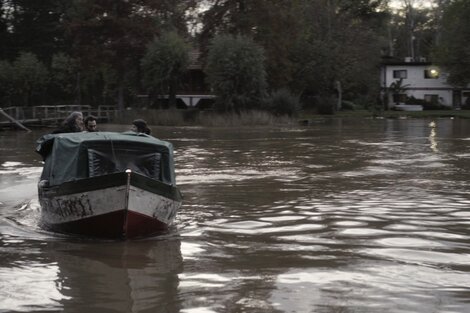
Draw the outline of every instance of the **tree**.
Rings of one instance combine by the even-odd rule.
[[[143,49],[152,31],[151,22],[134,15],[135,5],[128,1],[111,1],[101,0],[97,1],[87,0],[74,0],[65,17],[65,24],[68,36],[72,41],[72,56],[78,60],[80,72],[76,74],[80,79],[78,85],[88,93],[92,92],[102,94],[105,90],[95,90],[82,87],[88,86],[93,87],[100,84],[86,84],[85,81],[104,77],[104,75],[97,75],[97,71],[102,73],[110,68],[115,76],[112,80],[115,84],[116,96],[119,109],[124,109],[124,91],[127,79],[143,53]],[[108,81],[101,84],[102,86],[112,82]]]
[[[400,0],[401,7],[395,9],[390,19],[388,27],[391,44],[390,55],[401,57],[410,57],[414,58],[421,57],[430,57],[432,48],[435,43],[439,14],[438,10],[422,6],[420,1],[416,0]]]
[[[376,92],[376,78],[382,42],[380,35],[387,14],[382,12],[382,1],[366,0],[319,0],[315,1],[303,0],[281,1],[262,0],[256,1],[230,0],[215,0],[210,2],[212,6],[203,13],[203,28],[200,39],[204,43],[207,38],[221,32],[249,36],[264,49],[266,59],[265,64],[270,90],[286,88],[296,93],[314,95],[335,93],[335,81],[340,81],[345,96],[350,98],[363,94]]]
[[[401,78],[391,83],[388,89],[392,94],[395,105],[399,105],[400,103],[400,95],[406,92],[407,88],[411,85],[407,84],[403,84],[403,78]]]
[[[54,0],[43,0],[39,1],[29,0],[9,0],[4,2],[3,7],[8,34],[8,50],[4,52],[4,57],[12,59],[18,56],[20,52],[27,51],[35,54],[41,61],[49,63],[53,54],[66,49],[64,30],[61,23],[64,11],[68,5],[68,1]]]
[[[293,65],[289,57],[290,51],[302,30],[304,26],[304,21],[301,17],[305,0],[281,1],[261,0],[257,1],[235,0],[209,0],[210,5],[208,9],[202,13],[202,29],[199,36],[202,47],[206,47],[212,38],[219,34],[243,35],[251,38],[264,48],[266,70],[268,74],[266,76],[272,89],[285,88],[292,77]]]
[[[434,49],[434,53],[435,61],[447,70],[449,74],[448,83],[458,86],[465,86],[470,83],[470,50],[466,43],[470,42],[470,2],[467,0],[456,0],[448,5],[445,9],[442,19],[440,38],[440,45]]]
[[[252,6],[256,6],[253,1],[239,0],[208,0],[206,3],[206,9],[202,14],[202,29],[200,35],[203,47],[204,46],[219,33],[238,34],[249,35],[253,21],[251,11]]]
[[[384,9],[388,3],[388,0],[333,0],[336,4],[340,13],[345,13],[352,17],[357,18],[365,22],[369,22],[374,25],[380,27],[382,24],[384,18],[387,14],[384,15]]]
[[[51,90],[52,96],[57,98],[53,100],[60,101],[69,101],[73,100],[74,96],[80,97],[78,88],[77,84],[78,78],[77,76],[79,72],[78,67],[77,61],[69,56],[61,52],[53,54],[50,68],[51,80],[50,88]]]
[[[219,35],[213,39],[210,45],[206,69],[208,81],[217,97],[217,104],[226,111],[237,111],[250,108],[260,103],[261,99],[265,94],[266,88],[266,75],[264,65],[264,53],[262,48],[246,36]]]
[[[7,7],[8,1],[6,0],[0,0],[0,41],[2,44],[0,48],[0,60],[5,59],[7,59],[9,55],[10,39],[10,32],[8,31],[10,18],[9,17],[9,11]]]
[[[0,106],[11,106],[14,94],[14,86],[12,78],[13,78],[14,72],[13,68],[10,62],[4,60],[0,60]]]
[[[324,1],[308,3],[299,18],[305,20],[305,26],[291,49],[290,60],[295,66],[293,78],[290,83],[291,89],[305,95],[318,95],[325,97],[337,93],[342,95],[346,98],[354,100],[362,95],[374,95],[377,91],[377,84],[378,66],[380,59],[380,48],[382,44],[381,38],[368,26],[349,13],[342,13],[330,7]]]
[[[175,32],[169,32],[163,34],[160,38],[156,38],[148,45],[146,53],[141,62],[142,71],[144,74],[144,85],[150,90],[153,95],[160,90],[169,95],[169,100],[170,108],[176,108],[176,92],[180,79],[187,69],[189,62],[189,54],[190,46]]]
[[[23,105],[30,106],[41,101],[40,97],[44,92],[48,82],[48,72],[44,64],[40,62],[34,54],[30,53],[21,53],[19,57],[13,62],[13,75],[12,79],[14,83],[15,89],[18,94],[22,99]]]
[[[166,29],[179,29],[184,27],[182,23],[185,11],[190,4],[190,0],[164,1],[142,0],[129,1],[125,0],[73,0],[73,5],[64,17],[68,36],[72,39],[73,55],[78,61],[82,72],[82,76],[94,77],[98,68],[100,72],[99,77],[109,79],[101,85],[112,87],[116,94],[119,109],[124,109],[124,99],[132,85],[138,85],[140,80],[139,66],[147,45],[152,39]]]

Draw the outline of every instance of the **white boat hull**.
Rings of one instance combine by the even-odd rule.
[[[119,173],[101,177],[96,180],[92,178],[67,183],[62,186],[39,188],[39,198],[42,210],[41,223],[45,228],[62,232],[102,237],[111,237],[132,238],[153,235],[166,230],[172,223],[181,204],[181,196],[176,188],[134,173]]]

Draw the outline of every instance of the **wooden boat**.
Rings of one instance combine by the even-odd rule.
[[[147,135],[134,133],[93,132],[89,133],[47,134],[38,140],[37,152],[43,156],[44,166],[38,186],[38,194],[41,207],[41,226],[49,230],[97,237],[116,238],[134,238],[154,235],[166,230],[173,221],[182,201],[181,193],[175,185],[175,177],[172,144]]]

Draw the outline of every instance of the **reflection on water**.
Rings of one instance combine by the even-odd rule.
[[[433,152],[439,152],[437,145],[436,135],[437,133],[435,127],[436,127],[436,123],[433,121],[429,123],[429,127],[431,128],[431,131],[429,136],[430,146]]]
[[[0,272],[1,278],[10,278],[10,281],[2,286],[3,296],[1,308],[7,309],[13,311],[34,311],[36,307],[56,308],[56,303],[68,298],[61,294],[56,285],[57,277],[59,269],[56,264],[35,264],[30,262],[26,266],[13,268]]]
[[[179,240],[174,238],[162,240],[117,243],[115,242],[98,244],[87,242],[64,247],[62,243],[58,244],[59,248],[51,247],[55,252],[50,256],[57,260],[61,270],[62,288],[66,301],[61,301],[63,308],[66,312],[83,312],[84,308],[88,311],[102,312],[103,309],[111,311],[140,312],[155,309],[162,305],[164,305],[176,312],[179,306],[173,300],[176,294],[178,283],[177,274],[182,270],[182,260]],[[87,302],[85,306],[83,302],[84,298]],[[84,278],[83,273],[87,274]]]
[[[62,310],[66,312],[140,312],[155,310],[164,304],[171,312],[177,312],[179,308],[178,303],[174,301],[178,285],[178,274],[182,269],[182,259],[179,239],[175,237],[161,238],[157,240],[126,242],[96,242],[57,237],[49,233],[49,238],[40,235],[40,240],[21,240],[18,236],[4,235],[1,242],[4,250],[9,250],[3,256],[2,265],[0,269],[1,283],[1,294],[0,311],[14,311],[29,312],[39,310]]]
[[[31,151],[34,136],[23,134],[7,135],[0,133],[0,248],[0,311],[42,311],[63,310],[67,312],[97,311],[142,312],[379,312],[466,312],[470,310],[470,197],[468,192],[470,161],[470,121],[442,119],[438,120],[322,121],[305,128],[210,129],[197,127],[187,128],[153,128],[152,133],[173,143],[176,151],[177,181],[184,195],[184,206],[177,217],[176,226],[167,237],[125,242],[99,242],[52,234],[39,230],[35,223],[40,210],[37,203],[35,186],[42,162]],[[102,129],[119,130],[125,126],[103,125]],[[36,282],[43,292],[32,287]]]

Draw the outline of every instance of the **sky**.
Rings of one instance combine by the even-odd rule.
[[[408,3],[411,2],[413,6],[414,7],[432,7],[436,1],[437,0],[390,0],[390,7],[395,8],[400,8],[404,6],[408,1]]]

